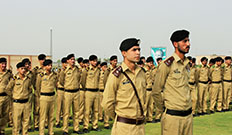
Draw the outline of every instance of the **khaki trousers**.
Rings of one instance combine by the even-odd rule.
[[[9,117],[8,115],[9,118],[8,125],[13,126],[13,103],[11,99],[9,102],[9,112],[8,110],[9,114],[8,112]]]
[[[167,112],[163,113],[161,120],[161,135],[193,135],[193,118],[192,114],[191,114],[187,116],[181,117],[183,116],[176,116],[167,114],[165,113]]]
[[[40,118],[39,129],[39,133],[40,135],[44,135],[45,123],[46,118],[48,121],[48,134],[50,135],[54,135],[53,129],[54,113],[55,96],[45,96],[41,95],[40,98]]]
[[[222,109],[222,94],[223,96],[222,91],[222,84],[220,83],[212,83],[210,89],[210,110],[213,111],[214,111],[214,108],[216,104],[216,100],[217,102],[217,111],[221,111]]]
[[[28,101],[30,105],[31,106],[29,111],[30,111],[29,123],[29,127],[27,128],[31,129],[32,127],[33,122],[32,121],[32,117],[31,112],[32,114],[32,109],[33,103],[32,105],[33,99],[33,94],[32,92],[29,96],[29,101]]]
[[[82,122],[84,118],[85,102],[85,91],[84,90],[80,90],[80,104],[79,117],[79,121]]]
[[[64,92],[64,109],[63,113],[64,111],[63,120],[63,130],[64,132],[68,132],[68,127],[70,111],[71,105],[73,108],[72,107],[73,115],[73,127],[74,131],[79,131],[79,113],[78,115],[79,109],[80,97],[80,93],[79,91],[77,92],[73,92],[75,93],[69,92]]]
[[[22,135],[28,135],[29,120],[30,116],[30,112],[31,104],[29,102],[25,103],[17,103],[13,102],[13,127],[12,134],[15,135],[19,135],[19,132],[22,126]]]
[[[161,118],[163,111],[163,110],[158,109],[162,107],[157,106],[159,105],[163,106],[163,101],[162,103],[162,104],[155,104],[155,119],[158,120],[156,119],[161,119]],[[161,92],[162,100],[163,100],[163,92]],[[154,97],[153,100],[154,102]]]
[[[39,126],[39,108],[40,106],[39,101],[40,101],[38,92],[36,91],[34,91],[34,105],[33,108],[34,106],[33,111],[34,118],[33,116],[34,120],[34,128],[38,128]]]
[[[198,83],[198,113],[202,113],[202,112],[206,113],[207,111],[207,106],[208,92],[208,84],[200,83]]]
[[[129,124],[124,123],[120,122],[117,121],[117,116],[116,116],[113,126],[111,133],[111,135],[145,135],[145,128],[144,124],[139,125]]]
[[[103,119],[103,115],[104,117],[104,127],[108,127],[109,125],[109,117],[105,111],[104,112],[104,116],[103,113],[103,106],[101,106],[101,104],[103,97],[103,92],[99,92],[99,100],[100,98],[99,105],[99,120]]]
[[[191,85],[189,84],[191,94],[192,106],[192,114],[195,114],[197,103],[197,91],[195,83],[194,85]]]
[[[85,94],[85,108],[84,123],[84,128],[87,129],[88,129],[89,125],[90,117],[89,119],[90,113],[91,112],[93,112],[93,117],[94,117],[92,122],[93,128],[94,129],[98,128],[98,117],[99,113],[98,115],[99,111],[99,92],[86,91]],[[92,109],[93,107],[93,111]]]
[[[147,109],[145,111],[146,120],[148,121],[152,121],[153,120],[152,116],[153,118],[153,109],[155,109],[151,106],[153,106],[153,99],[151,93],[152,95],[152,91],[147,91],[146,94],[147,99],[145,105]]]
[[[232,83],[230,82],[223,81],[223,109],[229,109],[229,106],[231,98],[231,91]]]
[[[64,95],[64,91],[63,90],[59,90],[58,88],[57,93],[57,97],[56,102],[57,106],[56,111],[56,125],[60,124],[60,120],[61,116],[63,113],[63,109]]]
[[[3,133],[4,133],[5,127],[8,121],[9,115],[9,111],[10,107],[9,109],[10,102],[10,98],[7,96],[0,96],[0,132]]]

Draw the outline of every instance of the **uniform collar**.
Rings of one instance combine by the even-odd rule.
[[[89,67],[90,70],[94,70],[98,68],[97,67],[93,67],[91,64]]]
[[[19,73],[18,73],[15,75],[17,80],[22,80],[19,75]],[[27,79],[27,75],[26,74],[23,80]]]
[[[125,72],[128,70],[128,71],[132,72],[127,65],[123,62],[122,63],[121,68],[122,66],[122,71]],[[135,74],[137,74],[141,69],[139,66],[135,65]]]
[[[179,56],[175,53],[174,52],[173,56],[176,62],[178,63],[179,62],[185,65],[185,66],[189,64],[190,61],[184,56],[184,61],[181,60]]]

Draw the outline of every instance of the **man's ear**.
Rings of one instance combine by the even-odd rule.
[[[174,40],[173,45],[176,49],[178,46],[178,42],[175,42]]]
[[[126,55],[126,51],[123,51],[121,52],[124,58]]]

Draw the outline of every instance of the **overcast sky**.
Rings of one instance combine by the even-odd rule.
[[[50,26],[53,30],[53,55],[55,60],[67,55],[69,53],[75,53],[76,57],[81,56],[88,58],[90,54],[95,54],[102,58],[110,57],[113,54],[117,54],[121,60],[121,55],[118,48],[122,40],[129,37],[135,37],[141,39],[142,56],[150,56],[150,47],[155,47],[160,46],[167,47],[168,56],[173,53],[173,48],[169,39],[172,32],[178,29],[186,29],[190,31],[191,48],[189,54],[194,56],[199,55],[217,54],[232,55],[231,41],[232,21],[232,1],[230,0],[139,0],[50,0],[2,0],[0,3],[0,54],[23,54],[36,55],[40,53],[50,54]]]

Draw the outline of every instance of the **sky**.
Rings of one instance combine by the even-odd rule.
[[[120,44],[124,39],[134,37],[141,40],[141,55],[145,56],[149,56],[151,47],[166,47],[168,56],[172,55],[174,50],[169,38],[172,33],[176,30],[185,29],[190,31],[190,39],[191,47],[189,55],[193,56],[214,54],[223,55],[232,55],[231,39],[232,23],[232,1],[230,0],[140,0],[36,0],[2,0],[0,3],[0,54],[16,54],[37,55],[41,53],[50,54],[50,30],[52,27],[53,57],[54,62],[70,53],[75,53],[76,57],[82,56],[87,59],[92,53],[103,59],[115,54],[119,56],[119,60],[123,60],[119,48]]]

